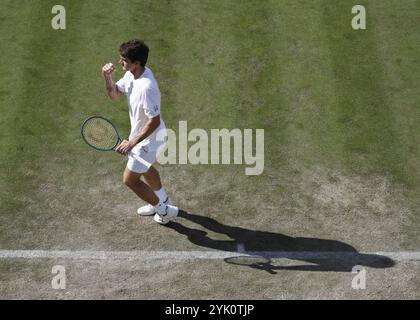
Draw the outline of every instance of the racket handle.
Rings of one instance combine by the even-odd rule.
[[[134,154],[131,150],[130,152],[129,150],[128,155],[132,157],[149,168],[152,164],[148,162],[139,156],[140,155]]]
[[[139,156],[135,154],[131,151],[130,152],[129,150],[128,155],[133,157],[135,159],[149,168],[152,164],[143,159]],[[121,143],[123,141],[121,137],[119,135],[118,139],[119,141],[117,145]]]

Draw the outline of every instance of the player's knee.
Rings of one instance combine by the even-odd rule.
[[[131,187],[139,183],[141,175],[129,173],[130,172],[125,172],[123,176],[123,182],[126,186]]]
[[[130,187],[134,185],[135,181],[135,179],[134,179],[128,175],[124,175],[123,178],[123,182],[126,186]]]
[[[122,181],[127,187],[129,183],[129,178],[125,175],[124,174]]]

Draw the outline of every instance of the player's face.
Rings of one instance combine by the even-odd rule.
[[[119,61],[119,62],[121,65],[123,69],[123,70],[127,71],[128,69],[127,70],[128,64],[127,59],[122,57],[123,56],[120,56]]]
[[[121,65],[123,69],[123,70],[128,71],[133,71],[133,70],[136,66],[136,64],[132,62],[127,58],[120,56],[119,62]]]

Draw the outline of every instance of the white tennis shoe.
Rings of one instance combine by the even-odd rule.
[[[138,207],[137,213],[141,216],[150,216],[156,213],[155,210],[154,206],[148,204],[139,208]]]
[[[155,206],[156,212],[154,216],[154,221],[160,224],[166,224],[173,220],[177,217],[179,211],[178,207],[170,205],[165,204],[161,204],[161,206]]]
[[[146,205],[139,208],[138,207],[137,213],[141,216],[150,216],[156,214],[157,212],[154,206],[149,204]],[[170,198],[168,196],[167,198],[163,203],[165,204],[172,205],[172,202]]]

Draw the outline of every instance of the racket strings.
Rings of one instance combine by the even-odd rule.
[[[111,150],[117,145],[119,138],[116,130],[113,125],[104,119],[100,118],[92,118],[85,123],[83,127],[82,134],[88,144],[98,149],[105,150]]]

